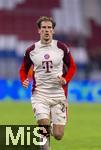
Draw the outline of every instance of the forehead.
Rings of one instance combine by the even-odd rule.
[[[50,21],[42,21],[41,23],[41,27],[44,26],[52,26],[52,22]]]

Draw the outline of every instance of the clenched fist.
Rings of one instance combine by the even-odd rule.
[[[23,84],[22,82],[23,87],[28,88],[29,84],[29,79],[27,78],[28,79],[24,80]]]
[[[62,76],[58,76],[59,81],[61,85],[65,85],[66,83],[65,77],[64,79]]]

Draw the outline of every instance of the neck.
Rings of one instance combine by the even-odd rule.
[[[48,39],[50,40],[41,40],[41,43],[44,44],[50,44],[52,41],[52,39]]]

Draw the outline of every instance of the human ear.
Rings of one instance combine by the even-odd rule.
[[[53,34],[55,34],[55,31],[53,29]]]

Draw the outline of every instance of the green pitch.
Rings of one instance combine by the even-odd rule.
[[[57,141],[52,138],[51,139],[52,150],[101,150],[101,104],[69,104],[69,118],[68,125],[65,129],[65,133],[64,137],[62,141]],[[16,102],[6,101],[4,102],[0,102],[0,124],[31,124],[29,125],[35,124],[35,120],[33,116],[31,104],[27,102]]]

